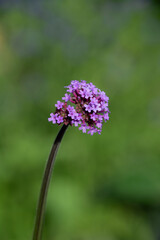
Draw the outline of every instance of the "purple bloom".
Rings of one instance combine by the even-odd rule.
[[[85,124],[82,124],[80,128],[79,126],[79,130],[82,130],[83,133],[86,133],[86,131],[88,128],[89,127]]]
[[[71,123],[75,125],[77,127],[80,123],[81,125],[81,121],[75,121],[73,119]]]
[[[69,113],[70,113],[74,111],[75,111],[74,107],[70,105],[68,105],[67,109]]]
[[[108,102],[104,103],[103,102],[101,108],[105,110],[106,112],[108,109]]]
[[[84,90],[80,90],[79,92],[82,98],[83,97],[84,99],[85,95],[85,91]]]
[[[96,112],[103,110],[102,109],[100,106],[100,104],[98,104],[93,107],[93,111]]]
[[[73,89],[74,88],[70,85],[65,87],[66,88],[68,88],[67,91],[68,92],[72,93]]]
[[[101,129],[97,129],[97,133],[100,134],[101,134],[102,129],[101,131]]]
[[[98,100],[94,97],[92,98],[90,103],[93,105],[97,105],[98,104]]]
[[[104,117],[105,123],[108,119],[109,121],[109,116],[108,112],[104,114]]]
[[[87,88],[84,90],[85,94],[85,98],[88,99],[90,97],[92,97],[92,91],[91,93],[90,89]]]
[[[100,93],[101,99],[108,102],[109,101],[109,97],[107,97],[104,91],[100,91]]]
[[[63,117],[61,116],[57,116],[56,119],[58,124],[62,123],[63,121]]]
[[[91,130],[88,131],[88,135],[89,134],[93,135],[96,131],[97,133],[97,129],[93,127],[89,129]]]
[[[78,89],[79,87],[79,81],[75,80],[73,80],[72,79],[71,84],[73,87],[73,89]]]
[[[98,115],[98,119],[99,121],[103,121],[104,115]]]
[[[55,103],[55,106],[57,109],[61,109],[62,108],[64,103],[59,101],[58,100],[56,105]]]
[[[56,122],[57,114],[55,114],[51,113],[50,116],[50,118],[48,118],[48,121],[52,121],[53,124],[57,123]]]
[[[81,120],[82,118],[82,114],[80,113],[78,113],[76,117],[76,120]]]
[[[70,100],[70,94],[67,94],[66,92],[65,97],[62,97],[62,101],[63,99],[66,103],[67,102]]]
[[[97,121],[96,120],[98,116],[98,115],[94,113],[90,115],[90,117],[93,121]]]
[[[51,113],[47,121],[51,121],[54,125],[56,123],[60,124],[63,123],[66,125],[75,125],[77,128],[80,124],[79,129],[86,133],[93,135],[95,133],[101,134],[102,126],[104,121],[109,121],[109,111],[108,104],[109,98],[104,92],[99,89],[92,83],[88,83],[84,80],[79,81],[77,80],[72,80],[70,85],[66,87],[69,94],[67,92],[62,99],[66,102],[57,101],[55,114]],[[70,104],[71,103],[75,106],[71,106]]]
[[[96,125],[98,128],[102,128],[102,123],[98,121],[96,124]]]
[[[89,112],[89,114],[92,110],[92,108],[90,104],[89,105],[85,104],[84,107],[85,105],[85,110]]]

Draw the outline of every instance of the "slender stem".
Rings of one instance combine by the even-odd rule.
[[[54,142],[49,156],[45,170],[41,187],[39,199],[36,216],[34,229],[33,236],[32,240],[40,240],[41,236],[41,232],[43,221],[44,212],[46,203],[47,194],[50,180],[53,166],[54,164],[56,155],[60,144],[64,134],[68,126],[64,125],[63,125],[58,134]]]

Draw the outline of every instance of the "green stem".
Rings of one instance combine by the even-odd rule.
[[[47,194],[50,180],[53,167],[55,160],[56,155],[60,144],[64,134],[68,126],[64,125],[63,125],[58,134],[54,142],[49,156],[45,170],[41,187],[39,199],[36,216],[34,229],[33,236],[32,240],[40,240],[41,236],[41,232],[43,220],[44,213],[45,209]]]

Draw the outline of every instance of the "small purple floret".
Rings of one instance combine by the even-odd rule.
[[[55,106],[57,109],[61,109],[62,108],[64,103],[59,101],[58,100],[56,105],[55,103]]]
[[[79,126],[79,130],[82,130],[83,133],[86,133],[86,131],[88,128],[89,127],[85,124],[82,124],[80,128]]]
[[[102,91],[93,85],[93,83],[88,83],[84,80],[79,81],[77,80],[72,80],[70,85],[66,87],[68,93],[65,93],[65,96],[61,99],[65,102],[58,101],[55,105],[56,109],[55,113],[51,113],[48,120],[54,124],[60,124],[64,123],[66,125],[73,125],[79,128],[82,132],[87,133],[92,135],[95,133],[101,134],[102,126],[104,121],[108,121],[110,112],[108,106],[109,97]]]
[[[62,101],[63,100],[66,102],[70,101],[70,94],[67,94],[66,92],[65,97],[62,97]]]
[[[63,121],[63,117],[62,116],[58,116],[56,119],[58,124],[62,123]]]

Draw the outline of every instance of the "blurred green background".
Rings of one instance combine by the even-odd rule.
[[[26,240],[31,239],[38,196],[45,164],[53,141],[60,128],[48,122],[49,113],[54,111],[54,105],[65,93],[64,86],[68,85],[72,79],[84,79],[88,82],[92,82],[99,88],[105,91],[110,98],[109,106],[111,113],[109,122],[103,126],[102,135],[91,135],[84,134],[74,127],[68,129],[58,153],[49,192],[42,240],[160,240],[160,234],[160,8],[159,1],[142,0],[138,1],[82,0],[33,0],[23,1],[0,0],[0,129],[1,133],[0,144],[0,240]]]

